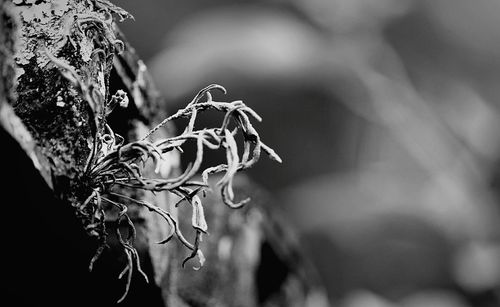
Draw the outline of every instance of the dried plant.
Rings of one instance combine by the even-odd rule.
[[[209,188],[208,179],[211,174],[224,173],[223,177],[217,182],[224,203],[231,208],[241,208],[249,199],[236,201],[232,186],[234,177],[237,172],[251,167],[259,160],[262,150],[272,159],[281,163],[280,157],[269,147],[262,142],[259,135],[251,123],[251,119],[261,121],[260,116],[241,101],[225,102],[213,101],[212,91],[217,90],[226,93],[226,89],[219,85],[210,85],[200,91],[187,106],[164,120],[140,140],[124,144],[124,138],[113,132],[106,119],[116,105],[126,107],[128,100],[125,92],[119,90],[106,104],[103,97],[94,85],[84,83],[73,67],[46,51],[47,56],[88,104],[90,116],[90,123],[94,136],[93,145],[81,179],[83,185],[90,193],[81,204],[76,204],[77,212],[82,219],[89,234],[98,237],[101,243],[90,262],[89,269],[92,270],[94,264],[106,247],[105,208],[110,205],[119,209],[116,231],[117,238],[127,257],[127,265],[118,277],[121,278],[127,274],[126,289],[119,302],[125,298],[128,292],[135,263],[137,269],[147,281],[147,277],[141,269],[137,250],[132,246],[136,231],[133,223],[127,214],[127,205],[132,203],[145,208],[161,216],[170,225],[170,232],[166,238],[158,243],[163,244],[175,237],[192,253],[182,261],[182,266],[191,259],[198,257],[201,267],[205,261],[199,245],[208,228],[200,195],[204,195]],[[154,192],[167,191],[181,198],[176,206],[185,201],[192,205],[192,226],[196,234],[194,242],[189,242],[184,236],[174,215],[160,207],[142,200],[126,195],[128,189],[133,191],[144,190]],[[196,157],[183,173],[173,178],[148,178],[144,176],[147,163],[154,162],[156,172],[165,161],[167,153],[173,150],[183,153],[181,146],[190,141],[196,142]],[[174,137],[152,141],[150,136],[167,123],[180,118],[189,118],[187,126],[181,134]],[[206,110],[214,110],[225,114],[220,127],[197,130],[195,126],[198,115]],[[225,163],[201,169],[205,149],[225,151]],[[243,153],[239,155],[236,137],[240,133],[243,138]],[[124,238],[118,227],[125,222],[128,227],[128,235]],[[202,181],[193,180],[194,176],[201,172]]]
[[[129,235],[125,239],[117,229],[117,236],[127,256],[128,263],[119,278],[128,273],[126,290],[120,301],[125,297],[129,289],[134,263],[139,271],[146,277],[140,268],[137,252],[133,246],[135,228],[127,214],[127,206],[122,202],[110,199],[108,196],[141,206],[161,216],[170,226],[170,233],[160,244],[168,242],[175,236],[192,253],[184,259],[182,265],[197,255],[201,268],[205,258],[199,248],[199,244],[208,227],[205,220],[202,202],[199,195],[204,194],[209,187],[208,180],[209,175],[217,173],[225,173],[218,183],[224,203],[231,208],[239,208],[249,201],[249,199],[236,201],[232,185],[236,172],[251,167],[259,160],[262,150],[272,159],[281,163],[280,157],[270,148],[262,142],[250,119],[261,120],[258,115],[241,101],[219,102],[213,100],[211,91],[220,90],[225,93],[225,89],[218,85],[210,85],[200,91],[188,105],[163,121],[139,141],[123,144],[123,139],[114,133],[110,127],[106,124],[106,133],[98,137],[96,145],[89,161],[85,175],[93,191],[81,206],[84,208],[91,208],[96,213],[104,209],[101,203],[105,202],[120,209],[120,213],[116,222],[119,226],[124,220],[129,227]],[[113,187],[147,190],[152,192],[167,191],[181,197],[177,205],[185,200],[192,205],[192,226],[196,233],[194,242],[189,242],[183,235],[179,227],[179,223],[171,213],[153,204],[113,191]],[[153,161],[158,172],[167,152],[177,150],[182,153],[181,145],[190,140],[196,142],[196,157],[183,173],[173,178],[146,178],[143,173],[148,161]],[[188,125],[180,135],[151,142],[149,137],[168,122],[180,118],[189,118]],[[196,130],[195,125],[198,114],[211,108],[225,114],[220,127],[200,130]],[[203,159],[203,154],[206,149],[213,150],[224,149],[226,156],[226,162],[200,171]],[[241,132],[243,136],[243,153],[239,155],[235,135]],[[106,246],[103,242],[90,264],[90,269]],[[201,171],[203,181],[196,181],[192,178]],[[112,99],[119,99],[115,95]],[[230,129],[232,123],[234,128]]]

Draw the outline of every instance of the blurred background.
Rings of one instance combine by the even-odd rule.
[[[414,307],[441,306],[445,307],[500,306],[500,0],[263,0],[259,1],[227,0],[120,0],[114,2],[134,14],[135,21],[126,21],[120,26],[149,67],[167,103],[165,107],[172,113],[186,104],[200,88],[212,83],[222,84],[230,91],[224,101],[242,99],[262,116],[264,121],[256,126],[266,144],[271,145],[285,160],[281,167],[264,158],[250,173],[251,178],[270,192],[280,210],[300,236],[302,245],[313,261],[326,287],[332,306],[395,306]],[[216,123],[219,118],[207,118],[205,124]]]

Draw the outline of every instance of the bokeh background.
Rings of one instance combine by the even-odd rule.
[[[200,88],[212,83],[223,84],[228,90],[227,100],[242,99],[265,118],[257,127],[266,143],[273,146],[285,161],[281,167],[265,159],[250,172],[250,176],[271,194],[277,206],[299,235],[302,246],[314,263],[326,287],[332,306],[356,307],[387,306],[422,307],[500,306],[500,0],[282,0],[253,1],[235,0],[116,0],[117,4],[134,14],[135,20],[122,23],[121,28],[150,69],[171,113],[185,105]],[[220,120],[208,118],[206,124]]]

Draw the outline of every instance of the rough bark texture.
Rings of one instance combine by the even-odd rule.
[[[21,245],[16,238],[8,242],[18,251],[8,260],[15,263],[6,277],[15,281],[9,290],[14,298],[27,305],[86,305],[90,303],[100,305],[113,305],[123,291],[124,283],[116,278],[127,262],[114,233],[116,213],[112,209],[103,214],[85,211],[80,205],[91,193],[84,173],[93,149],[94,139],[103,131],[110,95],[118,90],[125,90],[130,100],[128,107],[112,111],[106,122],[127,141],[135,141],[165,117],[161,102],[145,66],[117,28],[112,16],[122,19],[128,17],[127,13],[104,0],[83,1],[56,0],[48,1],[12,0],[0,2],[0,67],[2,71],[0,82],[0,122],[2,126],[2,139],[23,170],[11,179],[3,177],[2,185],[16,189],[14,193],[24,193],[24,185],[17,182],[27,175],[26,183],[39,193],[41,204],[37,204],[33,196],[25,195],[19,199],[19,207],[44,217],[44,222],[35,218],[23,229],[22,236],[40,228],[46,232],[48,253],[38,265],[27,265],[19,259],[25,259],[31,247]],[[134,273],[130,294],[121,305],[174,306],[321,306],[324,301],[318,282],[300,252],[300,248],[278,215],[265,207],[270,204],[262,192],[247,180],[241,179],[237,185],[239,192],[251,195],[254,201],[250,208],[233,212],[224,207],[219,197],[209,197],[205,205],[210,234],[202,246],[207,255],[207,264],[200,272],[181,268],[180,264],[187,251],[174,241],[164,245],[154,244],[168,234],[168,225],[157,216],[139,207],[129,206],[129,214],[137,230],[135,243],[144,269],[150,280],[150,285]],[[177,216],[180,221],[190,221],[189,211],[174,206],[175,200],[165,191],[152,197],[136,190],[133,197],[146,199]],[[94,238],[101,238],[106,233],[109,247],[96,263],[93,273],[85,271],[98,243]],[[24,292],[29,293],[30,287],[23,287],[23,279],[29,279],[31,274],[36,275],[38,297],[23,297]],[[172,151],[165,173],[179,173],[179,155]],[[62,279],[50,284],[38,274],[51,274]],[[169,126],[159,131],[156,137],[173,135],[173,127]],[[181,225],[189,237],[189,224]],[[33,243],[34,248],[43,248],[44,243]],[[9,207],[8,214],[16,214],[15,207]],[[63,289],[64,293],[54,293],[53,287]],[[95,222],[105,220],[106,229]],[[61,234],[64,240],[56,240]]]

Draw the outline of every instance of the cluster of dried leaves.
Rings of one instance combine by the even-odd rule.
[[[107,124],[105,134],[97,137],[97,143],[89,161],[85,175],[93,191],[81,206],[85,208],[91,208],[97,212],[103,210],[103,201],[121,210],[116,222],[119,226],[124,220],[130,229],[126,239],[117,229],[117,236],[128,258],[128,264],[119,278],[128,273],[127,288],[120,301],[127,295],[134,266],[146,277],[141,271],[137,252],[133,246],[135,231],[134,225],[128,216],[126,203],[133,203],[146,208],[162,217],[170,225],[170,233],[160,244],[165,243],[176,237],[191,253],[183,262],[183,266],[189,260],[197,256],[201,267],[205,259],[199,247],[203,235],[208,232],[201,197],[209,188],[208,179],[210,175],[218,173],[224,174],[217,184],[220,189],[224,203],[231,208],[239,208],[249,201],[249,199],[236,201],[232,185],[235,174],[239,171],[253,166],[259,159],[263,150],[272,159],[281,163],[280,157],[270,148],[262,142],[250,119],[261,120],[260,116],[241,101],[219,102],[213,100],[211,90],[220,90],[225,93],[225,89],[218,85],[210,85],[200,91],[188,105],[163,121],[139,141],[123,144],[123,138],[115,134]],[[184,200],[192,204],[192,226],[196,233],[194,242],[189,242],[181,232],[178,221],[171,213],[156,205],[113,191],[114,186],[123,189],[139,189],[154,192],[167,191],[180,197],[179,204]],[[182,145],[189,141],[196,142],[196,157],[183,173],[173,178],[148,178],[144,176],[146,165],[150,162],[154,162],[157,172],[164,160],[167,152],[177,150],[182,153]],[[180,135],[151,142],[149,137],[168,122],[180,118],[189,118],[188,125]],[[198,114],[207,110],[216,110],[225,114],[220,127],[197,130],[195,125]],[[224,163],[201,170],[204,153],[207,150],[224,150],[226,158]],[[241,132],[243,138],[243,151],[240,155],[235,136]],[[98,250],[90,265],[91,269],[105,247],[105,242]],[[192,180],[200,171],[202,175],[202,181]]]

